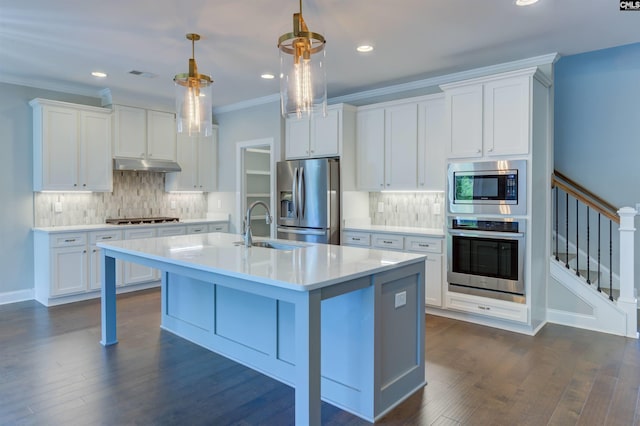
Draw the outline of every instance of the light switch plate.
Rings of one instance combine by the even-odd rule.
[[[378,207],[377,209],[378,213],[383,213],[384,211],[384,202],[378,202]]]
[[[54,211],[57,213],[61,213],[63,210],[62,202],[55,202],[54,205]]]
[[[403,292],[397,293],[395,295],[395,308],[398,308],[406,305],[406,291],[401,291]]]

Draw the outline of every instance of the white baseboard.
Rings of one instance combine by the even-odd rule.
[[[13,303],[30,300],[34,300],[34,289],[27,289],[25,290],[21,290],[9,292],[0,293],[0,305]]]

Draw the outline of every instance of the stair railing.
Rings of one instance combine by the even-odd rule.
[[[597,249],[595,262],[597,266],[597,290],[602,293],[602,268],[608,267],[608,298],[627,312],[627,336],[638,338],[637,311],[637,304],[634,281],[634,218],[637,213],[635,209],[627,207],[618,209],[609,203],[555,169],[552,178],[554,205],[555,260],[560,262],[564,261],[566,268],[571,268],[569,262],[569,241],[573,241],[576,250],[575,267],[575,274],[581,277],[580,266],[580,251],[585,252],[586,266],[586,283],[591,285],[592,237],[590,216],[592,211],[597,215],[597,241],[595,245]],[[613,279],[614,274],[613,223],[618,224],[619,234],[619,252],[615,254],[619,259],[618,269],[620,295],[614,300]],[[602,221],[608,230],[605,242],[608,246],[608,257],[605,253],[606,262],[602,257]],[[575,199],[575,234],[570,226],[570,198]],[[561,235],[565,240],[565,258],[561,261],[559,243]],[[559,220],[561,206],[565,209],[563,235],[562,235]],[[586,242],[582,242],[581,236],[586,236]],[[560,192],[564,192],[564,197],[559,197]],[[582,224],[584,232],[579,232]],[[564,205],[559,201],[564,198]],[[582,217],[585,223],[580,223]]]

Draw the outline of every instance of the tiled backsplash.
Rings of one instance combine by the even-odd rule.
[[[101,224],[108,218],[163,216],[179,217],[181,219],[196,219],[205,218],[207,211],[207,198],[205,193],[168,193],[164,191],[164,174],[155,172],[115,171],[113,175],[113,193],[34,193],[34,221],[36,227]],[[55,206],[57,202],[61,203],[62,212],[55,212]],[[171,208],[172,202],[175,202],[175,209]]]
[[[393,193],[371,192],[369,195],[369,205],[371,221],[372,225],[403,226],[430,228],[443,228],[444,224],[444,193],[437,192],[431,193],[424,193],[420,192],[410,193]],[[379,212],[379,204],[382,203],[383,212]]]

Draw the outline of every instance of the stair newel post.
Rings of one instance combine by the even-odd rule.
[[[559,233],[558,215],[559,217],[558,210],[558,192],[559,190],[557,186],[554,188],[555,192],[555,246],[555,260],[559,262],[559,243],[558,239]]]
[[[568,207],[569,199],[569,195],[567,192],[565,195],[565,241],[566,245],[565,250],[566,256],[565,261],[565,265],[568,270],[569,268],[569,214],[569,210],[568,212],[569,206]]]
[[[597,289],[600,293],[601,291],[601,237],[601,213],[598,213],[598,243],[597,256],[598,270],[598,274],[597,283],[598,281]]]
[[[590,274],[590,222],[589,218],[590,214],[590,209],[588,205],[586,207],[586,223],[587,237],[586,235],[587,241],[587,283],[591,285]]]
[[[576,197],[576,267],[575,272],[577,276],[580,276],[579,267],[579,201]]]
[[[635,293],[634,274],[634,232],[635,234],[634,219],[637,211],[630,207],[624,207],[617,211],[620,218],[620,225],[619,229],[620,239],[620,294],[616,304],[627,312],[627,336],[636,338],[638,337],[637,320],[637,301]]]

